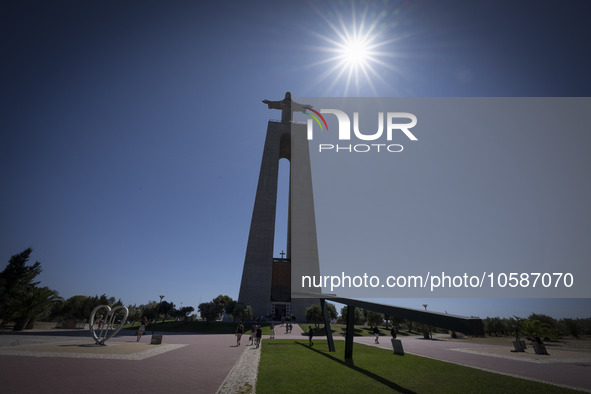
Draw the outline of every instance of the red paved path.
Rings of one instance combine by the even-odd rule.
[[[53,357],[0,356],[0,392],[5,393],[59,393],[63,394],[84,392],[93,393],[103,388],[111,392],[140,393],[215,393],[237,360],[245,346],[235,347],[235,335],[170,335],[165,333],[163,343],[176,344],[189,344],[187,346],[142,360],[123,360]],[[125,336],[111,339],[115,341],[135,341],[135,337]],[[75,338],[61,336],[56,338],[56,343]],[[142,342],[149,342],[150,334],[142,337]]]

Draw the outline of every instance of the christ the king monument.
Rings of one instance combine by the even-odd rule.
[[[281,122],[269,121],[267,131],[247,246],[238,301],[251,305],[256,316],[271,316],[276,317],[295,315],[298,320],[303,320],[306,307],[320,301],[313,298],[293,298],[291,288],[291,280],[299,275],[319,275],[319,267],[310,160],[305,125],[296,124],[292,122],[293,111],[303,112],[312,107],[292,102],[291,95],[288,91],[282,101],[262,100],[271,109],[281,109]],[[279,164],[283,157],[290,162],[290,172],[287,241],[287,252],[285,256],[273,257]]]
[[[325,305],[326,300],[345,304],[349,308],[362,308],[428,325],[474,335],[482,335],[484,331],[481,319],[420,310],[376,303],[324,294],[317,288],[303,290],[291,287],[303,275],[320,276],[310,159],[306,126],[292,122],[293,111],[304,112],[312,106],[294,103],[288,91],[282,101],[262,100],[269,108],[282,110],[281,122],[269,121],[267,131],[246,252],[239,297],[239,301],[251,305],[256,316],[269,316],[277,317],[295,315],[299,321],[304,320],[306,307],[320,302],[323,308],[329,348],[334,351]],[[273,256],[279,163],[281,158],[289,159],[290,165],[287,246],[287,256],[279,258]],[[345,358],[352,358],[354,313],[349,313],[347,323]]]

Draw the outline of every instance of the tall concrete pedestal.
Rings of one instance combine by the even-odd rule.
[[[276,317],[295,315],[298,322],[305,321],[305,307],[320,301],[313,298],[301,299],[292,297],[292,282],[302,275],[319,275],[319,267],[310,160],[305,125],[292,123],[287,121],[278,122],[270,121],[268,125],[246,253],[239,296],[239,301],[251,305],[256,316],[267,316],[271,314]],[[279,162],[282,157],[290,161],[290,181],[288,219],[287,254],[285,258],[273,257]]]

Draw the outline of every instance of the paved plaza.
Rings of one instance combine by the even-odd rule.
[[[202,335],[197,334],[177,335],[165,332],[162,345],[149,345],[151,335],[145,335],[139,344],[132,332],[120,335],[108,341],[104,347],[95,347],[87,331],[29,332],[18,335],[0,335],[0,385],[3,393],[76,393],[107,389],[130,393],[215,393],[235,364],[244,349],[236,346],[234,335]]]
[[[20,333],[0,332],[0,385],[3,393],[77,393],[88,390],[121,388],[130,393],[216,393],[222,387],[221,393],[231,393],[245,381],[255,383],[256,371],[253,365],[257,363],[260,350],[248,345],[248,336],[243,337],[241,346],[237,348],[234,334],[184,334],[164,333],[162,345],[150,345],[150,332],[138,343],[132,332],[124,332],[107,342],[107,346],[95,346],[87,331],[73,330],[37,330]],[[405,352],[495,372],[549,383],[591,392],[591,353],[553,350],[550,356],[539,356],[531,353],[512,353],[507,347],[448,340],[442,337],[435,340],[426,340],[416,337],[401,337]],[[283,327],[276,326],[276,339],[303,339],[301,328],[294,324],[292,333],[286,334]],[[391,350],[389,337],[380,337],[380,344],[374,344],[374,337],[356,337],[354,341]]]

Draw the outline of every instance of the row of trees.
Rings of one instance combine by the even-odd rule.
[[[80,295],[72,296],[67,300],[55,303],[49,315],[49,319],[73,319],[83,321],[88,320],[93,309],[100,305],[108,305],[114,307],[123,305],[123,301],[104,295],[91,297]],[[146,304],[128,306],[129,313],[128,320],[131,322],[138,322],[145,316],[151,323],[159,320],[164,321],[167,319],[182,320],[187,318],[195,309],[191,306],[177,308],[173,302],[163,301],[161,302],[151,301]]]
[[[14,323],[14,330],[21,330],[27,327],[31,328],[37,318],[87,320],[95,307],[102,305],[109,305],[113,307],[123,305],[122,300],[104,295],[91,297],[82,295],[77,295],[64,300],[59,296],[58,292],[47,287],[42,287],[34,279],[42,272],[41,263],[37,262],[31,265],[27,265],[33,249],[29,248],[24,251],[11,257],[7,266],[0,274],[0,324],[3,328],[10,322]],[[151,300],[148,304],[128,306],[130,321],[139,321],[144,317],[153,322],[160,319],[165,320],[169,318],[177,320],[186,319],[195,309],[191,306],[178,308],[173,302],[165,301],[157,302]],[[218,320],[224,312],[236,320],[246,320],[253,317],[253,311],[250,306],[236,301],[229,296],[219,295],[210,302],[199,304],[199,312],[202,318],[208,321]]]
[[[530,337],[536,337],[556,339],[565,336],[571,336],[578,338],[583,335],[591,335],[591,318],[583,319],[575,319],[567,318],[558,320],[544,314],[532,314],[526,318],[515,317],[511,318],[488,317],[482,321],[486,335],[505,336],[515,335],[517,325],[520,334]],[[397,326],[405,325],[409,332],[415,330],[422,331],[430,328],[425,325],[408,320],[385,315],[377,312],[365,310],[361,308],[355,308],[354,324],[359,325],[366,324],[371,326],[385,324],[387,330],[389,324]],[[321,306],[317,304],[306,308],[306,320],[318,327],[323,321]],[[327,302],[327,311],[329,319],[342,324],[346,323],[348,314],[347,306],[342,307],[340,316],[337,316],[336,306]]]
[[[42,271],[41,263],[37,262],[31,265],[27,265],[33,249],[29,248],[11,257],[7,266],[0,274],[0,326],[5,327],[10,323],[14,323],[14,330],[20,330],[32,327],[36,319],[72,319],[82,321],[88,320],[93,309],[100,305],[108,305],[112,307],[123,305],[122,301],[106,295],[93,296],[76,295],[65,300],[59,296],[58,292],[47,287],[41,287],[35,279]],[[174,303],[165,301],[158,303],[153,301],[145,305],[135,306],[128,306],[130,314],[129,319],[133,321],[139,321],[144,315],[151,321],[169,318],[178,319],[185,318],[195,310],[192,306],[177,309]]]
[[[387,329],[389,324],[399,324],[404,321],[391,316],[387,316],[381,313],[360,308],[355,308],[354,324],[360,325],[366,324],[371,326],[385,324]],[[322,310],[320,304],[316,304],[306,308],[306,320],[311,323],[314,323],[317,327],[323,323],[323,319]],[[344,306],[341,310],[340,316],[337,314],[336,305],[326,302],[328,318],[331,320],[335,320],[339,323],[343,324],[347,321],[348,313],[348,307]]]
[[[100,305],[109,305],[113,307],[124,305],[120,299],[117,300],[113,297],[109,297],[104,294],[100,296],[96,295],[94,297],[79,295],[73,296],[64,301],[55,302],[49,315],[50,319],[71,319],[84,321],[88,319],[94,308]]]
[[[556,339],[564,336],[571,336],[578,338],[583,335],[591,335],[591,318],[581,319],[575,319],[567,318],[558,320],[543,314],[532,314],[526,318],[515,317],[511,318],[488,317],[483,320],[485,333],[490,336],[505,336],[514,335],[518,326],[520,336],[522,334],[531,337],[538,336],[542,338]]]
[[[224,312],[229,316],[231,316],[234,321],[242,321],[250,319],[255,315],[251,306],[234,300],[230,297],[226,295],[220,295],[208,302],[199,304],[198,309],[201,317],[207,321],[215,321],[221,318]]]
[[[62,302],[57,302],[53,307],[49,317],[52,319],[66,319],[70,318],[75,320],[84,321],[88,320],[93,309],[100,305],[108,305],[112,308],[123,305],[123,301],[104,295],[91,297],[87,296],[79,295],[74,296]],[[144,316],[151,322],[168,319],[181,320],[186,319],[195,309],[190,306],[179,308],[172,302],[164,301],[161,302],[151,301],[146,304],[138,305],[128,305],[129,314],[128,319],[131,323],[141,321]]]
[[[140,321],[145,316],[149,322],[154,322],[160,320],[164,322],[167,318],[175,320],[185,320],[195,309],[191,306],[187,306],[179,308],[172,302],[164,301],[159,302],[151,301],[147,304],[143,304],[139,306],[133,305],[128,307],[129,311],[129,315],[128,319],[132,322]]]
[[[122,301],[106,295],[94,296],[77,295],[64,300],[59,296],[58,292],[48,288],[39,286],[39,282],[35,282],[35,278],[42,272],[41,265],[38,261],[31,265],[27,265],[33,249],[29,248],[24,251],[11,257],[7,266],[0,274],[0,324],[3,328],[9,323],[14,323],[14,330],[21,330],[27,327],[31,328],[37,318],[52,319],[72,319],[82,321],[88,320],[93,309],[100,305],[108,305],[114,307],[123,305]],[[179,320],[186,319],[195,310],[191,305],[179,308],[172,302],[166,301],[157,302],[152,300],[146,304],[129,306],[129,320],[133,322],[140,321],[144,316],[151,322],[169,319]],[[220,295],[209,302],[200,304],[198,308],[202,318],[208,321],[218,320],[224,312],[236,320],[246,320],[253,317],[253,311],[250,306],[236,301],[228,296]]]

